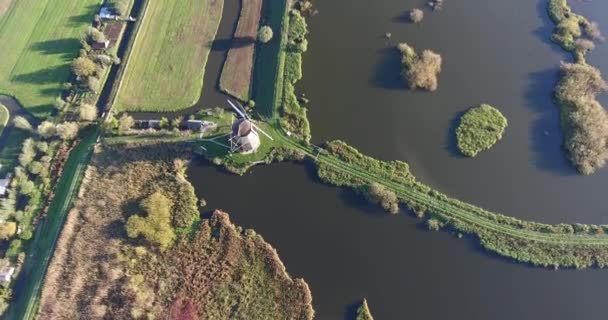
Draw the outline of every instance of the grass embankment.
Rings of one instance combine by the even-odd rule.
[[[155,111],[160,112],[181,110],[189,107],[199,99],[202,88],[206,62],[222,16],[223,0],[170,0],[168,1],[150,1],[147,5],[146,14],[139,30],[117,95],[115,107],[117,111]]]
[[[507,120],[498,109],[486,104],[481,105],[470,109],[460,118],[460,123],[456,130],[457,145],[461,153],[469,157],[474,157],[480,152],[490,148],[501,139],[504,131],[508,124]]]
[[[35,316],[41,286],[47,267],[55,246],[55,242],[68,212],[76,195],[86,167],[92,153],[93,146],[98,136],[97,128],[92,128],[84,132],[84,138],[80,143],[71,153],[65,164],[63,172],[55,187],[55,194],[47,212],[46,218],[38,225],[35,236],[30,245],[25,263],[17,281],[17,290],[6,317],[8,319],[31,319]]]
[[[197,210],[194,191],[184,176],[184,161],[190,157],[189,147],[185,143],[127,144],[115,143],[103,146],[95,155],[87,172],[79,200],[69,215],[57,246],[44,286],[39,317],[44,318],[108,318],[117,319],[146,317],[180,319],[223,319],[228,318],[251,319],[311,319],[313,314],[310,293],[303,279],[290,279],[274,250],[251,230],[244,231],[231,223],[226,213],[218,212],[181,233],[177,227],[179,221],[173,220],[170,226],[176,230],[176,240],[164,251],[142,238],[130,239],[125,230],[125,224],[129,217],[143,214],[141,200],[161,191],[170,201],[172,219],[183,208]],[[119,189],[107,186],[124,186]]]
[[[287,41],[286,32],[288,25],[288,19],[287,12],[289,9],[287,5],[287,1],[263,1],[262,18],[266,25],[270,26],[274,33],[273,39],[269,42],[256,48],[252,88],[252,95],[256,103],[256,111],[261,117],[269,120],[277,117],[278,113],[277,109],[280,103],[283,92],[283,71],[285,59],[285,55],[284,48]],[[268,84],[274,84],[272,87]]]
[[[603,38],[596,23],[588,21],[584,16],[573,13],[565,0],[550,0],[548,7],[548,12],[552,20],[556,25],[551,39],[559,44],[564,50],[572,53],[575,58],[575,63],[562,63],[561,70],[561,78],[555,90],[555,97],[560,106],[561,116],[561,126],[564,133],[564,146],[573,165],[583,174],[591,174],[603,166],[608,158],[608,115],[597,99],[597,95],[608,90],[608,85],[603,79],[598,69],[586,63],[585,56],[593,47],[593,40],[599,40]]]
[[[260,21],[262,5],[263,0],[241,0],[241,11],[233,41],[233,45],[230,49],[223,67],[220,82],[220,89],[225,92],[242,101],[246,101],[250,100],[250,93],[255,50],[256,36]]]
[[[2,104],[0,104],[0,134],[1,136],[8,123],[8,121],[10,117],[10,113],[8,109]]]
[[[77,56],[80,48],[79,38],[91,21],[91,18],[99,8],[99,0],[84,0],[80,1],[64,0],[19,0],[14,2],[0,18],[0,56],[0,94],[16,97],[27,110],[40,118],[44,118],[50,115],[55,99],[61,94],[62,84],[70,78],[70,61]]]
[[[358,307],[355,320],[372,320],[374,319],[369,308],[366,298],[365,300],[364,298],[360,306]]]

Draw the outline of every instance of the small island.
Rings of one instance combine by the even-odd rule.
[[[504,131],[508,124],[507,120],[498,109],[486,104],[469,109],[462,117],[459,125],[456,131],[457,144],[458,148],[463,155],[470,157],[474,157],[480,152],[491,148],[495,143],[501,139]]]
[[[430,50],[425,50],[419,55],[414,48],[413,48],[406,43],[400,43],[396,46],[401,55],[401,62],[403,66],[402,76],[412,90],[418,88],[429,91],[435,91],[438,86],[438,82],[437,77],[441,70],[442,59],[440,55]]]

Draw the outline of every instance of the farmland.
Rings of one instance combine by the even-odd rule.
[[[54,101],[60,95],[63,82],[67,81],[70,75],[70,61],[77,56],[80,48],[79,37],[89,24],[98,7],[98,0],[71,1],[67,0],[20,0],[12,3],[0,17],[0,53],[2,57],[0,61],[0,93],[16,97],[26,109],[38,117],[43,118],[49,116]]]
[[[250,92],[255,46],[255,40],[260,20],[262,4],[262,0],[243,0],[239,20],[232,44],[222,71],[220,82],[220,86],[221,90],[243,101],[248,101],[250,97]]]
[[[222,16],[223,0],[182,1],[172,0],[168,1],[152,1],[148,2],[140,29],[136,37],[132,52],[126,67],[125,75],[120,86],[115,106],[117,110],[128,111],[173,111],[187,108],[197,101],[201,92],[206,62]]]

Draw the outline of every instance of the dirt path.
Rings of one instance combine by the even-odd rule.
[[[8,11],[9,8],[13,1],[14,0],[0,0],[0,18],[2,17],[4,13]]]

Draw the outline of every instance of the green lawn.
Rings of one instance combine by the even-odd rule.
[[[198,100],[201,92],[206,62],[222,16],[223,0],[166,0],[162,1],[150,1],[147,6],[141,27],[136,37],[133,49],[128,60],[124,77],[120,86],[115,106],[120,111],[173,111],[187,108]]]
[[[62,83],[69,79],[70,71],[70,62],[77,55],[80,47],[79,40],[80,35],[90,23],[99,6],[99,0],[14,0],[10,7],[0,18],[0,93],[16,97],[28,110],[37,116],[43,118],[49,115],[54,101],[60,94]]]
[[[0,135],[2,134],[8,122],[10,114],[8,110],[4,105],[0,104]]]

